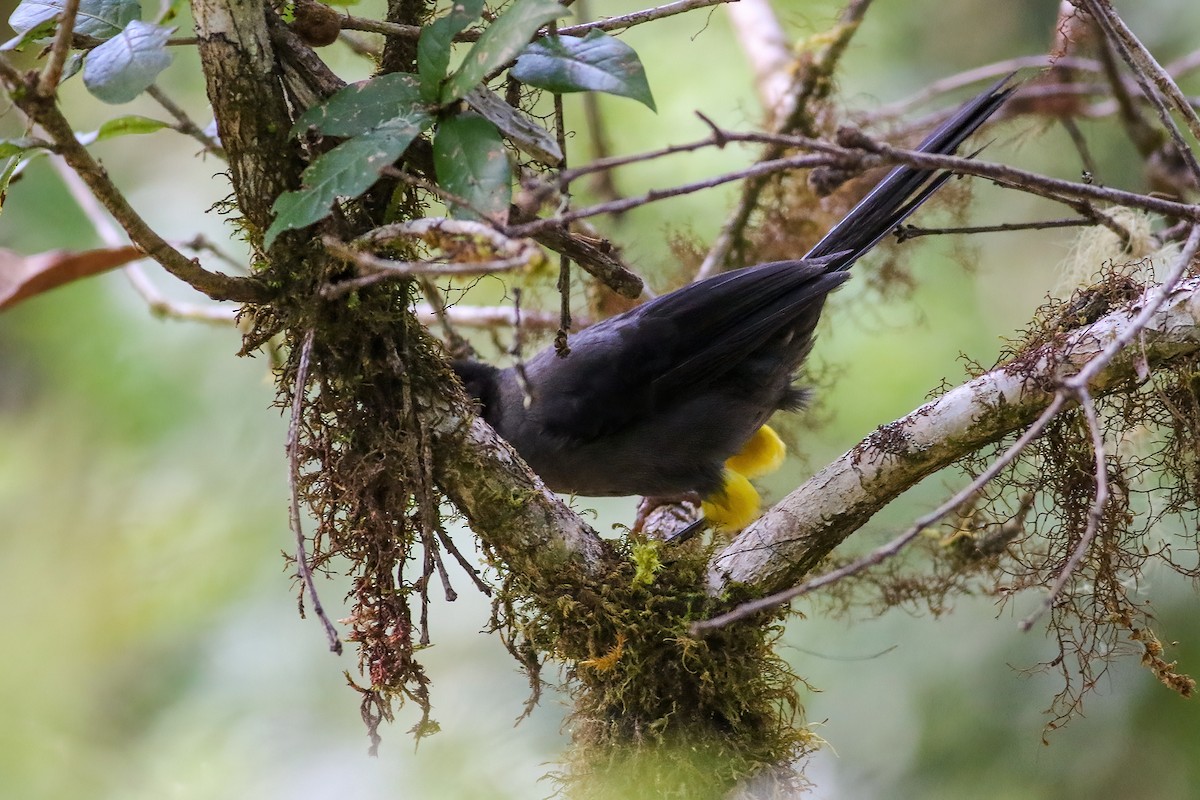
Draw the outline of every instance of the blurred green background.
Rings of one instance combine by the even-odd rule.
[[[415,747],[405,732],[417,716],[403,710],[374,760],[343,671],[356,672],[353,655],[330,656],[318,624],[297,618],[294,587],[280,553],[293,547],[286,523],[284,433],[265,357],[236,359],[240,339],[234,330],[152,319],[119,272],[55,291],[0,316],[0,616],[6,637],[0,661],[0,798],[108,798],[541,797],[554,789],[543,777],[565,745],[564,700],[551,691],[529,720],[512,729],[528,689],[497,640],[483,633],[488,607],[459,575],[460,601],[433,610],[434,646],[424,652],[442,732]],[[987,599],[965,601],[943,619],[896,611],[876,620],[835,621],[814,611],[788,628],[783,651],[818,690],[807,697],[807,717],[830,745],[807,766],[816,798],[1183,798],[1200,796],[1200,722],[1194,702],[1180,700],[1128,660],[1115,664],[1086,703],[1086,715],[1042,745],[1043,711],[1059,687],[1053,677],[1017,674],[1054,653],[1041,633],[1017,634],[1016,622],[1039,598],[1029,597],[1002,612]],[[1071,234],[1051,232],[923,243],[909,262],[921,283],[911,298],[882,303],[856,281],[836,296],[818,346],[820,361],[840,375],[824,399],[834,414],[772,485],[776,496],[879,425],[916,406],[942,378],[961,379],[960,352],[986,363],[1047,293],[1060,287]],[[931,80],[996,60],[1045,52],[1058,3],[912,0],[873,7],[844,60],[840,81],[846,103],[864,109],[903,98]],[[760,118],[744,63],[719,8],[632,30],[624,36],[645,61],[660,111],[656,115],[628,100],[601,98],[616,153],[636,152],[705,135],[695,109],[729,127],[752,128]],[[102,143],[95,148],[134,204],[166,237],[180,241],[201,232],[221,242],[231,231],[211,206],[229,192],[219,161],[195,159],[192,141],[169,133]],[[99,244],[44,159],[13,186],[0,221],[0,245],[23,252]],[[710,240],[737,190],[728,187],[651,206],[601,226],[649,276],[671,274],[667,237],[683,231]],[[1180,56],[1200,42],[1200,9],[1190,0],[1124,3],[1129,23],[1164,61]],[[1074,179],[1080,167],[1064,133],[1025,121],[1002,127],[988,156]],[[1163,637],[1182,641],[1167,654],[1187,670],[1200,664],[1200,629],[1192,587],[1151,574]],[[732,149],[683,156],[620,171],[617,185],[628,194],[717,174],[754,157]],[[879,542],[939,499],[957,478],[937,476],[873,521],[859,541]],[[1083,124],[1107,183],[1141,188],[1132,152],[1102,124]],[[979,186],[972,216],[990,223],[1060,215],[1057,209]],[[182,47],[161,84],[204,124],[208,119],[196,59]],[[64,90],[64,108],[80,131],[123,113],[163,114],[143,101],[116,110],[90,100],[76,79]],[[802,38],[827,29],[839,4],[790,0],[776,4],[790,34]],[[368,75],[369,66],[338,45],[322,52],[349,80]],[[595,503],[600,528],[631,519],[631,502]],[[322,597],[339,618],[343,583],[325,582]],[[593,3],[593,13],[618,14],[638,4]],[[195,300],[152,268],[152,275],[172,296]],[[965,250],[979,255],[973,275],[953,260]],[[572,140],[574,164],[588,156],[583,133]],[[2,136],[16,132],[11,112],[0,120]],[[364,3],[353,12],[368,17],[379,9]]]

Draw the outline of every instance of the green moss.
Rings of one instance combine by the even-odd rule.
[[[569,796],[580,798],[637,797],[719,797],[744,778],[791,763],[814,748],[815,738],[800,725],[799,679],[773,649],[780,627],[775,617],[721,629],[700,639],[689,634],[690,625],[728,607],[705,593],[708,551],[698,547],[671,548],[660,553],[655,543],[626,542],[610,573],[597,580],[573,573],[563,577],[573,591],[542,593],[510,572],[498,598],[498,621],[511,641],[521,641],[533,650],[552,654],[565,668],[575,709],[572,715],[573,747],[560,779]]]

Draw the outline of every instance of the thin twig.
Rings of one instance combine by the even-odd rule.
[[[814,99],[819,99],[832,83],[828,79],[857,29],[870,4],[870,0],[850,0],[839,16],[838,23],[826,47],[796,72],[796,80],[781,100],[774,116],[776,129],[783,133],[808,132],[809,106]],[[696,273],[695,279],[699,280],[720,271],[727,263],[735,244],[741,239],[746,228],[773,171],[769,170],[753,174],[744,185],[736,207],[727,218]],[[760,163],[769,163],[778,159],[782,151],[778,145],[771,145],[760,155]]]
[[[923,228],[908,224],[902,225],[896,231],[897,240],[901,242],[923,236],[991,233],[1075,227],[1087,227],[1099,224],[1096,220],[1085,218],[1067,218],[1024,223],[1007,223],[985,226],[972,226],[933,228]]]
[[[306,392],[308,371],[314,341],[315,329],[310,328],[305,334],[301,349],[293,390],[292,405],[287,438],[287,451],[289,462],[289,488],[290,494],[289,523],[296,538],[296,559],[298,574],[307,589],[315,613],[325,629],[331,651],[340,656],[343,648],[338,631],[326,614],[320,600],[306,550],[306,541],[301,522],[299,491],[300,470],[299,459],[299,433],[303,403]]]
[[[888,158],[883,163],[902,163],[920,167],[950,170],[957,173],[977,176],[990,179],[1020,190],[1061,202],[1080,200],[1092,200],[1127,206],[1200,223],[1200,205],[1182,203],[1093,184],[1061,180],[992,162],[954,156],[947,156],[897,148],[856,135],[852,137],[853,145]]]
[[[1194,138],[1200,139],[1200,116],[1177,85],[1170,72],[1161,65],[1117,13],[1109,0],[1085,0],[1090,14],[1098,21],[1108,37],[1114,41],[1135,73],[1153,82],[1185,120]],[[1155,93],[1145,87],[1147,95],[1153,99]]]
[[[560,215],[510,227],[506,232],[511,236],[527,236],[583,218],[624,210],[664,199],[698,191],[732,181],[763,176],[786,170],[830,166],[863,170],[897,164],[908,164],[923,168],[940,169],[987,178],[1011,187],[1067,204],[1112,229],[1119,235],[1128,236],[1114,221],[1094,209],[1083,211],[1080,201],[1098,201],[1136,208],[1195,222],[1200,221],[1200,206],[1092,184],[1062,180],[979,159],[920,152],[891,146],[856,132],[844,135],[841,146],[808,137],[787,135],[722,131],[697,142],[661,149],[658,153],[677,152],[717,145],[719,141],[771,143],[783,146],[817,150],[821,155],[807,154],[762,162],[712,178],[667,189],[653,190],[640,196],[596,204]],[[643,159],[635,156],[609,160],[608,166]],[[584,173],[587,167],[570,171],[571,178]]]
[[[168,112],[177,122],[175,129],[199,142],[205,150],[222,159],[227,158],[224,149],[211,137],[206,134],[187,114],[181,107],[177,104],[156,84],[152,84],[147,88],[146,93]]]
[[[571,322],[570,290],[571,286],[571,260],[566,254],[560,253],[559,260],[559,272],[556,287],[560,300],[560,325],[554,340],[555,351],[559,357],[567,357],[570,353],[568,338]],[[554,96],[554,116],[555,134],[560,151],[563,155],[561,167],[568,167],[564,108],[562,95],[557,92]],[[561,186],[561,193],[564,203],[563,210],[569,207],[570,197],[569,185],[564,182]]]
[[[560,28],[557,34],[565,36],[581,36],[593,30],[608,31],[625,29],[667,17],[736,0],[677,0],[661,6],[590,22]],[[342,19],[342,28],[376,33],[401,38],[415,39],[420,36],[421,26],[390,23],[370,19],[347,16]],[[483,33],[481,28],[470,28],[455,36],[454,42],[476,42]]]
[[[1071,139],[1076,151],[1079,155],[1085,177],[1093,180],[1098,177],[1098,171],[1085,138],[1077,123],[1072,117],[1062,116],[1058,120]]]
[[[333,284],[328,288],[332,293],[326,296],[338,296],[351,289],[388,279],[443,275],[460,276],[474,276],[514,270],[529,265],[529,259],[523,255],[486,261],[460,262],[452,258],[415,261],[400,261],[384,258],[360,251],[327,235],[321,240],[330,253],[370,273],[359,279],[353,279]]]
[[[440,314],[430,303],[418,303],[414,308],[419,322],[428,326],[442,322],[443,318],[457,327],[483,329],[509,328],[519,324],[530,330],[556,330],[561,319],[557,313],[542,312],[525,309],[518,316],[510,306],[471,306],[459,305],[447,306]],[[576,328],[586,327],[592,322],[588,319],[574,318]]]
[[[932,82],[905,99],[881,106],[871,113],[871,120],[886,120],[907,114],[914,108],[922,105],[942,95],[986,81],[994,81],[1000,77],[1026,69],[1043,69],[1054,66],[1086,72],[1096,73],[1101,71],[1101,65],[1096,60],[1076,57],[1057,57],[1043,54],[1008,59],[977,67]]]
[[[218,324],[224,326],[232,326],[236,320],[237,310],[231,307],[212,305],[208,306],[169,300],[154,286],[139,264],[130,264],[123,269],[124,274],[155,316]],[[127,239],[112,222],[78,174],[72,170],[60,159],[50,159],[51,164],[100,240],[108,247],[118,247],[126,244]]]
[[[666,189],[656,189],[639,196],[601,203],[548,218],[543,218],[510,228],[508,232],[510,236],[530,236],[549,228],[563,225],[577,220],[599,215],[618,212],[665,199],[692,193],[734,181],[785,170],[829,165],[834,162],[827,155],[806,155],[775,159],[711,178]]]
[[[1200,182],[1200,165],[1171,115],[1162,95],[1167,97],[1186,120],[1193,135],[1200,139],[1200,119],[1174,81],[1123,22],[1107,0],[1083,0],[1092,16],[1099,24],[1107,39],[1113,43],[1133,72],[1145,95],[1154,107],[1163,126],[1170,135],[1183,159],[1198,182]],[[1153,86],[1157,86],[1160,91],[1154,91]]]
[[[59,18],[58,27],[48,60],[41,73],[37,83],[36,93],[43,98],[54,97],[62,76],[63,69],[72,47],[73,36],[80,0],[66,0]]]

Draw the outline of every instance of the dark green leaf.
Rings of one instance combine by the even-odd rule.
[[[272,206],[276,216],[265,236],[265,245],[268,249],[282,231],[308,226],[326,217],[338,197],[358,197],[373,185],[382,169],[395,161],[416,137],[432,123],[433,117],[419,110],[394,119],[360,136],[347,140],[315,160],[302,175],[303,189],[282,194]]]
[[[334,136],[356,136],[374,129],[394,118],[407,115],[419,110],[420,100],[417,81],[412,75],[401,73],[390,73],[344,87],[323,103],[309,108],[297,120],[292,129],[292,135],[300,135],[311,127],[324,134]]]
[[[108,39],[120,33],[131,22],[140,18],[141,10],[139,0],[80,0],[74,32],[102,39]],[[64,10],[65,0],[22,0],[9,18],[9,25],[20,34],[30,31],[53,19]]]
[[[418,71],[420,76],[421,96],[426,102],[433,103],[437,101],[441,83],[445,79],[449,63],[452,39],[481,15],[484,0],[457,0],[446,15],[425,26],[422,30],[418,43]]]
[[[548,37],[531,43],[520,56],[510,72],[513,77],[525,83],[557,93],[597,91],[633,98],[654,110],[655,106],[643,67],[635,51],[622,41],[593,29],[584,37]]]
[[[96,142],[127,135],[146,134],[170,127],[169,123],[137,115],[129,115],[110,120],[102,124],[98,130],[87,133],[80,133],[76,135],[77,141],[86,146]]]
[[[440,99],[444,104],[461,99],[472,89],[479,85],[487,74],[503,66],[518,55],[541,25],[570,13],[555,0],[516,0],[506,11],[489,26],[467,54],[459,68],[442,87]]]
[[[442,188],[466,201],[469,207],[451,206],[452,217],[463,219],[478,219],[481,214],[493,219],[503,219],[507,213],[511,199],[511,166],[499,132],[491,122],[474,113],[464,113],[447,118],[440,122],[433,144],[433,153],[438,182]]]
[[[172,58],[165,46],[174,29],[135,20],[128,23],[121,34],[105,42],[86,55],[83,71],[83,80],[89,91],[100,100],[113,104],[129,102],[143,92],[171,62]]]

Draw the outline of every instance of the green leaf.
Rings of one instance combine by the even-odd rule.
[[[51,16],[0,45],[0,52],[13,51],[20,51],[30,44],[41,40],[51,38],[58,22]]]
[[[355,136],[366,133],[397,117],[413,113],[421,104],[417,81],[412,75],[401,73],[390,73],[344,87],[322,103],[306,110],[296,121],[292,129],[292,135],[300,135],[310,128],[330,136]]]
[[[489,26],[467,54],[459,68],[442,87],[440,99],[444,105],[463,98],[472,89],[479,85],[487,74],[503,66],[517,56],[541,26],[551,21],[570,13],[555,0],[516,0],[506,11]]]
[[[427,103],[437,102],[439,90],[448,70],[452,41],[455,36],[480,17],[483,7],[483,0],[457,0],[446,15],[427,25],[422,29],[418,43],[418,70],[420,77],[421,96]]]
[[[7,158],[19,155],[28,151],[41,149],[40,145],[45,144],[33,138],[23,137],[15,139],[4,139],[0,140],[0,158]]]
[[[655,105],[642,64],[635,51],[621,40],[594,29],[584,37],[553,36],[530,43],[509,73],[519,81],[560,94],[581,91],[597,91],[632,98],[656,111]]]
[[[129,115],[116,118],[105,122],[95,131],[77,134],[76,139],[86,147],[96,142],[128,135],[149,134],[170,127],[169,123],[137,115]]]
[[[282,194],[274,203],[275,218],[265,235],[265,245],[268,249],[280,233],[287,230],[306,227],[326,217],[338,197],[358,197],[373,185],[382,169],[391,164],[404,152],[412,141],[433,122],[433,117],[421,110],[412,110],[406,116],[398,117],[360,136],[347,140],[315,160],[302,174],[303,189]]]
[[[114,104],[129,102],[143,92],[172,61],[172,56],[167,52],[166,43],[175,29],[135,20],[128,23],[121,34],[101,44],[86,56],[83,71],[84,84],[93,95],[104,102]]]
[[[140,18],[141,8],[139,0],[80,0],[74,32],[102,39],[110,39],[123,31],[128,24]],[[38,28],[54,18],[64,10],[65,0],[22,0],[9,18],[9,25],[19,34],[24,34]]]
[[[19,157],[13,157],[8,159],[7,163],[0,163],[0,212],[2,212],[7,195],[7,189],[22,162]]]
[[[481,214],[493,219],[503,219],[508,211],[511,200],[511,166],[499,132],[491,122],[474,113],[463,113],[441,120],[433,142],[434,163],[439,186],[468,202],[469,207],[452,205],[450,210],[453,217],[461,219],[478,219]]]

